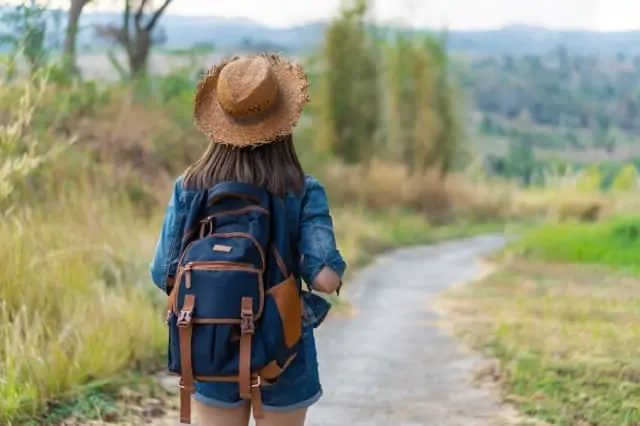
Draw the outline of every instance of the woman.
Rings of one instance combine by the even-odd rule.
[[[330,294],[338,290],[346,265],[337,249],[326,194],[321,184],[315,179],[304,174],[294,148],[292,132],[308,99],[306,75],[299,65],[281,60],[273,54],[231,59],[211,69],[197,86],[194,113],[197,127],[212,141],[202,157],[187,169],[177,181],[169,203],[151,268],[151,275],[156,285],[166,291],[168,278],[175,274],[186,212],[193,194],[224,181],[234,181],[258,185],[284,198],[288,223],[293,224],[299,268],[295,272],[299,286],[302,278],[311,289]],[[327,314],[329,306],[318,296],[304,291],[305,310],[301,350],[274,385],[262,387],[263,418],[256,420],[259,426],[293,426],[304,425],[308,407],[318,401],[322,394],[313,329],[319,325]],[[240,398],[237,383],[196,382],[195,404],[200,426],[247,426],[250,418],[250,405]]]

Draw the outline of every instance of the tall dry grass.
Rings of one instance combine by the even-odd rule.
[[[5,165],[10,154],[15,164],[38,157],[38,167],[28,167],[26,172],[0,174],[0,186],[7,182],[0,221],[0,258],[3,262],[0,271],[0,424],[13,424],[44,409],[48,401],[63,397],[87,382],[117,374],[136,364],[154,364],[165,345],[165,332],[156,298],[161,295],[149,282],[147,268],[170,187],[167,183],[204,150],[207,142],[188,123],[189,114],[176,112],[161,102],[135,103],[122,87],[105,94],[74,87],[41,86],[44,95],[29,98],[31,103],[19,102],[34,85],[0,86],[0,141],[11,141],[14,147],[0,152]],[[318,158],[304,141],[297,141],[304,165],[323,182],[330,196],[339,246],[351,265],[366,260],[371,253],[399,245],[420,243],[484,230],[476,225],[526,219],[580,220],[597,205],[597,216],[640,206],[637,202],[600,194],[561,194],[555,191],[521,191],[511,185],[461,173],[442,178],[433,170],[411,175],[404,166],[374,159],[369,165],[346,166],[330,158]],[[58,143],[66,145],[71,133],[78,141],[55,158],[50,156]],[[16,110],[15,105],[28,105],[29,114]],[[20,119],[20,133],[11,132]],[[306,138],[303,130],[297,139]]]
[[[401,206],[421,214],[426,218],[436,224],[467,222],[495,222],[507,219],[510,213],[508,209],[513,193],[509,185],[489,184],[485,182],[474,182],[460,174],[454,174],[441,178],[436,170],[429,170],[411,175],[407,168],[400,164],[374,160],[368,165],[347,166],[337,162],[326,165],[321,177],[334,199],[341,203],[358,202],[371,210],[381,211]]]
[[[516,221],[530,221],[540,223],[595,222],[618,215],[635,214],[640,210],[640,195],[629,192],[605,192],[598,190],[586,191],[573,188],[556,188],[552,187],[523,189],[512,183],[463,172],[450,174],[443,178],[434,170],[411,174],[406,167],[400,164],[374,160],[368,165],[348,166],[336,161],[325,164],[319,174],[333,199],[341,204],[357,203],[373,211],[386,211],[400,206],[420,214],[432,225]]]
[[[52,88],[46,85],[46,79],[39,76],[35,80],[0,86],[0,159],[0,213],[0,257],[2,264],[0,271],[0,425],[21,424],[44,408],[47,401],[71,394],[80,386],[92,380],[113,376],[135,363],[154,363],[166,337],[156,296],[148,281],[148,261],[153,251],[159,218],[143,215],[132,202],[131,186],[118,183],[112,167],[102,167],[77,145],[71,146],[50,119],[52,111],[47,103]]]
[[[149,223],[141,219],[132,206],[100,194],[84,192],[62,196],[42,206],[20,208],[0,221],[0,256],[3,266],[0,270],[0,417],[0,424],[13,424],[21,415],[37,413],[43,402],[72,392],[75,387],[93,379],[109,377],[138,362],[154,362],[166,336],[157,302],[148,281],[148,260],[156,238]]]

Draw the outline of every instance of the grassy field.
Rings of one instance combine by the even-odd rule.
[[[0,425],[55,423],[73,411],[100,413],[91,389],[116,382],[128,371],[147,372],[163,364],[166,332],[163,326],[162,294],[149,282],[148,268],[172,180],[200,155],[208,142],[193,127],[191,112],[193,81],[181,70],[150,81],[148,87],[90,82],[62,83],[41,78],[0,85],[0,228],[2,268],[0,272]],[[638,196],[564,190],[523,191],[507,182],[491,180],[472,167],[441,177],[433,170],[410,173],[404,165],[373,159],[369,164],[346,165],[314,149],[312,117],[305,117],[294,136],[304,168],[324,182],[331,202],[339,247],[352,268],[367,261],[372,254],[395,247],[503,229],[505,223],[515,221],[528,223],[586,221],[597,222],[612,215],[637,210]],[[542,244],[531,236],[531,249],[541,250]],[[545,227],[538,236],[558,233]],[[607,233],[606,222],[593,228]],[[81,406],[62,404],[58,401],[73,401]]]
[[[152,293],[147,277],[149,255],[155,242],[151,227],[135,213],[131,206],[91,194],[75,194],[76,199],[63,198],[49,204],[47,209],[24,208],[0,222],[0,237],[4,242],[0,250],[3,266],[0,272],[0,378],[0,425],[21,419],[20,414],[35,414],[43,407],[42,402],[71,393],[76,386],[100,378],[110,378],[134,364],[146,368],[157,366],[157,355],[163,346],[165,333],[160,317],[161,309]],[[135,238],[131,238],[131,230],[137,230]]]
[[[527,414],[555,425],[570,426],[634,426],[640,424],[640,277],[636,262],[639,236],[636,232],[640,219],[626,218],[608,221],[595,225],[547,226],[531,231],[500,256],[502,264],[498,271],[472,285],[457,288],[446,295],[443,304],[458,333],[474,346],[497,358],[500,362],[500,370],[491,372],[492,377],[503,385],[506,398]]]
[[[162,368],[166,335],[163,323],[162,295],[151,283],[147,273],[172,179],[207,146],[192,126],[189,109],[191,84],[171,76],[157,83],[179,91],[171,98],[132,100],[130,88],[119,85],[101,87],[89,82],[60,87],[41,79],[0,86],[0,153],[4,157],[0,170],[0,228],[2,268],[0,272],[0,425],[53,424],[73,412],[97,416],[104,407],[94,389],[117,383],[127,371],[147,372]],[[400,245],[415,244],[496,229],[501,219],[489,220],[498,205],[491,199],[465,197],[455,191],[472,188],[459,182],[433,189],[433,176],[419,176],[409,180],[401,166],[376,162],[376,167],[344,167],[332,159],[319,159],[305,140],[305,129],[299,130],[299,153],[306,168],[324,182],[331,200],[340,249],[352,268],[368,260],[371,254]],[[444,225],[433,218],[445,213],[452,218]],[[431,193],[432,203],[423,198]]]

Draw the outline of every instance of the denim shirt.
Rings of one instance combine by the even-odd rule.
[[[295,225],[292,237],[297,241],[297,251],[300,257],[299,265],[294,272],[299,283],[301,278],[306,282],[309,289],[313,290],[312,283],[320,271],[327,265],[342,278],[346,265],[336,246],[332,220],[325,190],[318,180],[307,174],[304,192],[299,196],[290,193],[285,199],[289,224]],[[165,291],[167,286],[167,277],[176,275],[180,246],[185,224],[191,203],[198,191],[183,189],[181,176],[175,182],[173,193],[167,205],[161,231],[150,267],[151,277],[156,286]],[[305,311],[304,324],[316,327],[324,320],[330,308],[330,304],[312,292],[303,292]]]

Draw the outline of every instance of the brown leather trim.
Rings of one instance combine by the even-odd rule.
[[[264,301],[264,293],[263,276],[260,270],[250,265],[241,263],[222,261],[216,262],[207,262],[189,263],[183,267],[179,267],[178,276],[181,280],[183,273],[187,273],[186,282],[185,284],[187,288],[191,288],[190,271],[193,270],[242,270],[254,273],[258,275],[259,285],[260,300],[258,312],[256,318],[261,317]],[[173,305],[175,313],[178,314],[178,306],[180,287],[178,280],[178,284],[175,288],[174,301]]]
[[[266,379],[271,380],[277,378],[282,372],[283,371],[279,366],[275,360],[273,361],[272,361],[268,364],[261,370],[260,371],[260,375]]]
[[[269,211],[261,206],[254,205],[250,205],[245,207],[237,209],[231,210],[227,210],[215,213],[202,220],[208,221],[214,218],[226,215],[238,215],[246,213],[250,211],[257,211],[267,215],[270,215]],[[195,234],[197,228],[195,228],[187,231],[183,234],[182,241],[185,242]],[[203,234],[202,232],[200,238],[202,238]]]
[[[192,364],[192,353],[191,348],[193,329],[192,319],[191,315],[195,306],[195,295],[187,295],[178,321],[179,344],[180,348],[181,379],[180,398],[181,402],[180,411],[180,418],[182,423],[191,424],[191,394],[195,393],[194,378]]]
[[[251,240],[259,251],[262,265],[261,265],[259,278],[260,282],[259,288],[260,296],[258,311],[254,319],[257,320],[261,317],[264,307],[264,296],[263,276],[266,266],[265,255],[260,245],[251,234],[244,233],[220,233],[210,235],[225,238],[231,238],[236,237],[247,238]],[[185,271],[185,267],[180,267],[179,265],[175,283],[177,283],[176,287],[179,288],[181,281],[182,275]],[[182,264],[185,255],[191,246],[196,241],[192,241],[185,249],[182,253],[178,261],[178,265]],[[178,296],[178,292],[176,292],[175,301],[174,305],[177,306]],[[214,262],[217,263],[222,264],[222,262]],[[235,264],[231,262],[227,262],[230,264]]]
[[[219,319],[213,318],[193,318],[193,324],[212,325],[237,325],[241,323],[241,319],[223,318]]]
[[[192,287],[191,278],[191,269],[186,269],[185,272],[185,285],[186,289],[190,289]]]
[[[205,382],[227,382],[229,383],[238,382],[238,376],[202,376],[194,375],[195,380]],[[172,372],[169,372],[170,375],[176,376],[180,377],[180,374]]]
[[[183,243],[189,239],[191,238],[191,237],[195,232],[195,230],[194,229],[186,231],[183,235],[182,240]]]
[[[265,254],[262,248],[258,242],[251,234],[240,232],[231,232],[229,233],[217,233],[211,234],[211,237],[232,238],[245,238],[251,240],[257,249],[260,255],[261,261],[261,266],[260,270],[264,273],[266,266]]]
[[[173,287],[170,294],[168,295],[167,300],[166,307],[167,315],[174,311],[174,294],[176,291],[177,287]]]
[[[262,273],[260,269],[255,267],[251,264],[245,263],[226,261],[210,261],[206,262],[195,262],[189,263],[189,270],[244,270],[258,274]]]
[[[285,344],[288,348],[292,347],[299,341],[302,331],[302,307],[299,287],[293,275],[290,275],[287,279],[268,290],[268,295],[272,296],[282,319]]]
[[[227,383],[238,383],[239,381],[238,376],[202,376],[194,375],[194,380],[202,382]],[[261,382],[261,387],[267,387],[272,385],[266,381],[266,380]],[[180,377],[180,374],[172,372],[168,372],[169,375]]]
[[[256,378],[258,380],[257,384],[252,384],[250,391],[251,402],[253,414],[254,418],[259,420],[264,418],[263,406],[262,401],[260,386],[260,379],[258,375]]]
[[[288,277],[288,272],[285,264],[280,254],[277,249],[277,247],[273,244],[270,246],[278,266],[282,273],[284,277]]]
[[[176,278],[176,277],[171,275],[167,275],[165,282],[166,286],[166,289],[169,290],[169,294],[172,291],[175,286]]]
[[[191,424],[191,393],[182,388],[182,384],[181,383],[180,396],[180,424]]]
[[[260,376],[268,380],[272,380],[275,379],[282,374],[282,373],[290,364],[296,357],[298,353],[294,353],[286,360],[284,365],[282,368],[278,365],[276,361],[271,362],[260,371]]]
[[[258,211],[265,214],[269,215],[269,211],[263,207],[254,205],[250,205],[245,207],[237,209],[231,210],[227,210],[214,213],[211,217],[218,217],[226,215],[237,215],[246,213],[250,211]]]
[[[242,318],[240,339],[239,358],[239,391],[241,399],[251,399],[251,343],[254,331],[253,298],[247,297],[242,297],[241,314]]]

